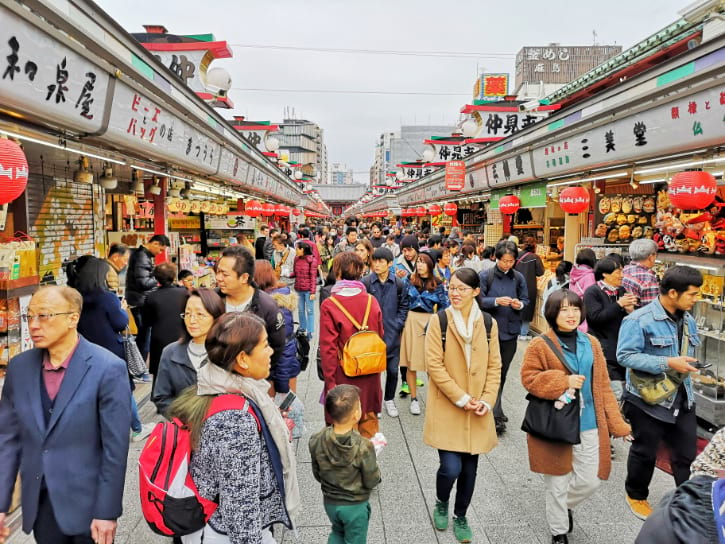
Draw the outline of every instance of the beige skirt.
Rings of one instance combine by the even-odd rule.
[[[406,321],[401,337],[400,358],[399,366],[408,368],[413,371],[426,371],[425,354],[425,330],[430,319],[433,314],[418,312],[409,312]]]

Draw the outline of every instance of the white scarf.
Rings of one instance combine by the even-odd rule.
[[[467,325],[464,321],[462,313],[458,310],[452,307],[450,307],[456,329],[464,341],[464,350],[467,366],[470,369],[472,351],[472,344],[474,328],[475,324],[478,319],[482,319],[482,314],[475,300],[470,309]]]
[[[256,380],[234,373],[228,372],[210,362],[199,370],[197,391],[199,395],[208,395],[241,392],[258,406],[267,425],[280,455],[283,469],[285,502],[289,515],[294,527],[301,505],[301,501],[296,469],[296,458],[291,444],[289,431],[276,404],[268,394],[269,384],[266,380]]]

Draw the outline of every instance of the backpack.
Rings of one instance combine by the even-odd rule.
[[[178,418],[157,424],[144,446],[139,459],[139,488],[142,512],[152,531],[163,536],[179,537],[190,534],[203,528],[218,507],[217,503],[201,497],[189,471],[191,448],[191,432]],[[259,418],[243,396],[232,394],[224,394],[214,398],[204,419],[226,410],[245,410],[253,415],[261,432]]]
[[[337,299],[333,295],[328,299],[337,306],[358,331],[352,334],[348,339],[339,355],[341,367],[346,376],[353,377],[379,373],[386,370],[387,363],[386,358],[386,346],[383,340],[377,332],[369,330],[367,325],[373,299],[372,295],[368,295],[368,301],[362,324],[355,320]]]
[[[437,312],[437,314],[440,324],[442,349],[445,351],[446,340],[448,321],[446,310],[441,310]],[[490,342],[493,319],[491,315],[481,309],[483,316],[487,339]],[[426,333],[427,331],[427,325],[426,327]]]

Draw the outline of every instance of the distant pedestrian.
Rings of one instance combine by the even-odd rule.
[[[529,325],[535,314],[537,297],[537,278],[543,275],[545,270],[541,259],[536,253],[536,239],[532,236],[528,236],[524,238],[524,246],[522,251],[516,262],[515,269],[523,275],[526,281],[529,303],[521,312],[521,318],[522,322],[519,340],[529,340]]]
[[[343,384],[335,387],[328,392],[325,401],[325,414],[332,424],[312,436],[309,442],[313,475],[321,484],[324,500],[324,508],[332,524],[332,531],[327,542],[335,543],[366,544],[371,511],[369,497],[372,489],[380,483],[381,477],[374,448],[370,440],[360,435],[356,428],[362,414],[359,389],[355,386]]]
[[[650,239],[638,239],[631,243],[628,250],[631,260],[630,264],[624,267],[622,284],[624,288],[638,298],[637,309],[646,305],[659,297],[659,279],[652,269],[655,263],[658,249],[656,242]]]
[[[355,247],[358,237],[358,232],[356,227],[352,226],[348,226],[345,232],[345,238],[341,241],[335,247],[333,252],[333,256],[335,256],[342,252],[347,251],[354,251]]]
[[[120,295],[125,291],[125,275],[130,255],[129,249],[127,245],[119,243],[115,243],[111,245],[106,261],[110,264],[107,279],[109,289]],[[123,283],[121,280],[123,274]]]
[[[267,239],[269,236],[269,225],[262,225],[259,230],[259,236],[256,238],[254,246],[255,250],[255,255],[256,259],[265,259],[265,254],[264,250]]]
[[[312,253],[311,244],[300,242],[296,246],[296,256],[294,262],[294,287],[298,300],[298,312],[299,328],[306,331],[308,338],[312,338],[315,326],[314,313],[314,302],[316,294],[317,284],[317,267]]]
[[[178,274],[178,285],[190,291],[194,289],[194,275],[192,271],[187,269],[181,269]]]

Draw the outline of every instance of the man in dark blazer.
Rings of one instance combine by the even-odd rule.
[[[27,534],[32,530],[38,544],[112,544],[116,529],[116,520],[121,516],[131,417],[129,384],[125,363],[114,354],[81,338],[76,329],[82,307],[82,296],[70,287],[50,286],[39,289],[31,300],[25,317],[35,348],[20,354],[10,361],[0,400],[0,534],[2,535],[16,477],[21,472],[23,529]]]

